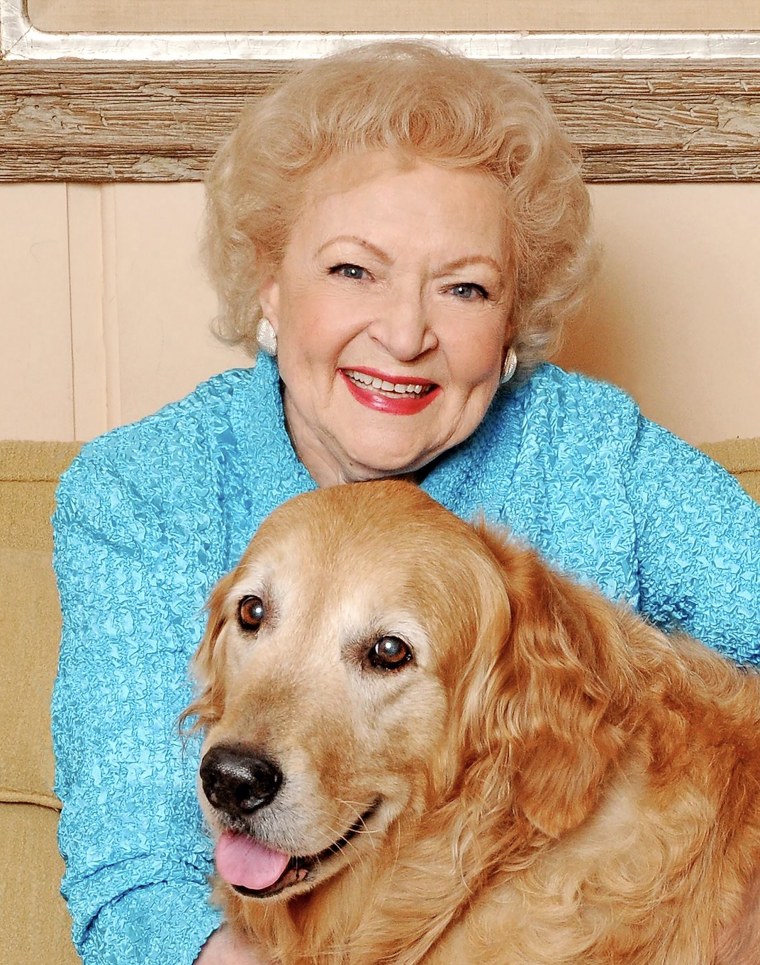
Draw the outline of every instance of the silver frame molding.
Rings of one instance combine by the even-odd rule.
[[[400,36],[388,33],[172,33],[135,34],[131,33],[49,33],[38,30],[29,20],[26,0],[0,0],[0,58],[8,60],[32,60],[75,59],[91,61],[145,61],[156,62],[254,59],[260,60],[291,61],[321,57],[344,47]],[[426,39],[444,44],[454,51],[480,59],[522,61],[560,61],[581,59],[595,61],[760,59],[760,32],[605,32],[547,33],[515,32],[491,33],[403,33],[406,38]]]
[[[168,34],[44,33],[29,23],[26,0],[0,0],[0,181],[184,181],[200,179],[211,156],[232,127],[243,104],[268,92],[294,64],[355,44],[399,37],[430,39],[469,56],[509,64],[539,83],[583,154],[584,177],[596,182],[760,181],[760,32],[517,33],[341,34],[309,33],[196,33]]]

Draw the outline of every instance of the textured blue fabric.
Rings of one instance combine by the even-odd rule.
[[[230,371],[210,380],[185,399],[136,424],[121,428],[87,445],[61,482],[55,518],[55,559],[64,616],[61,658],[53,709],[58,793],[64,803],[59,840],[68,865],[63,887],[74,919],[74,938],[86,963],[191,963],[220,919],[206,900],[210,855],[195,796],[198,743],[181,746],[175,720],[192,695],[186,667],[203,631],[203,604],[213,583],[236,562],[262,519],[284,500],[316,485],[293,452],[285,429],[276,366],[263,356],[255,369]],[[465,519],[483,510],[489,519],[505,523],[562,568],[598,585],[613,599],[626,599],[661,627],[681,627],[738,660],[760,661],[760,509],[720,467],[641,417],[634,403],[617,389],[544,365],[518,390],[498,394],[476,434],[433,466],[422,485],[433,496]]]

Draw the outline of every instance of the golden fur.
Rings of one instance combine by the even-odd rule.
[[[364,829],[301,883],[272,898],[249,898],[218,882],[217,893],[232,926],[258,938],[280,963],[544,965],[760,965],[760,680],[686,637],[669,639],[627,610],[552,571],[534,552],[481,525],[467,526],[409,483],[373,482],[317,491],[291,500],[265,521],[236,570],[221,581],[210,600],[208,630],[194,664],[203,690],[188,711],[206,731],[204,751],[225,741],[266,750],[286,774],[283,788],[253,827],[270,845],[295,854],[314,855],[341,837],[361,814],[370,813]],[[398,670],[376,669],[365,657],[376,640],[390,634],[404,639],[415,658]],[[253,593],[264,600],[265,618],[255,635],[241,632],[236,615],[240,596]],[[207,801],[203,803],[212,828],[224,823]]]

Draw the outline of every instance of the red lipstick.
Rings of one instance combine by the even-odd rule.
[[[419,413],[434,401],[441,393],[441,388],[435,383],[425,379],[410,377],[393,376],[371,369],[358,367],[345,370],[338,369],[344,383],[355,400],[366,407],[383,413],[399,415],[411,415]],[[395,385],[418,385],[423,388],[420,394],[410,392],[404,394],[381,390],[370,385],[365,385],[351,378],[346,372],[350,371]]]

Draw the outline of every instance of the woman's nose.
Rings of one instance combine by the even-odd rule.
[[[437,337],[430,312],[423,296],[419,295],[408,295],[387,300],[370,325],[370,335],[378,343],[397,361],[410,361],[425,353],[437,345]]]

